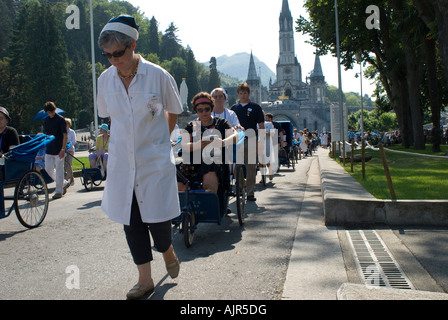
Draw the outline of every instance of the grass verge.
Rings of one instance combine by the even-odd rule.
[[[391,177],[397,200],[448,200],[448,157],[444,159],[420,156],[417,154],[425,154],[441,156],[448,152],[448,145],[443,145],[441,153],[433,153],[431,149],[432,145],[426,145],[426,150],[421,150],[405,149],[400,146],[387,147],[387,149],[409,152],[406,154],[385,151]],[[351,173],[350,162],[347,162],[345,166],[346,171],[350,174],[368,191],[378,199],[389,199],[391,198],[380,153],[371,149],[366,149],[366,154],[372,155],[372,160],[366,162],[365,169],[365,179],[362,179],[362,167],[361,162],[355,162],[353,171]],[[354,154],[361,154],[361,150],[356,150]]]
[[[77,171],[81,171],[83,167],[82,168],[82,164],[74,159],[73,162],[72,168],[73,172]],[[90,168],[89,160],[88,157],[77,157],[77,159],[78,159],[84,164],[85,168]]]

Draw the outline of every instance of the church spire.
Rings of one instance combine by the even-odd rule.
[[[257,74],[254,60],[252,51],[251,50],[250,61],[248,75],[247,80],[250,81],[255,81],[259,80]]]
[[[314,68],[311,74],[311,77],[324,77],[322,70],[321,64],[320,60],[319,55],[317,55],[316,53],[315,58]]]
[[[288,0],[283,0],[282,7],[282,14],[286,14],[284,15],[288,14],[290,15],[291,13],[290,12]]]
[[[260,79],[257,74],[253,55],[252,51],[251,51],[249,68],[247,80],[247,84],[250,86],[251,96],[251,100],[256,103],[259,104],[262,102],[261,83]]]
[[[282,10],[279,18],[280,26],[280,31],[290,31],[292,30],[293,22],[291,12],[289,6],[288,0],[283,0],[282,6]]]

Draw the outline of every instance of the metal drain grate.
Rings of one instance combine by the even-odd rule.
[[[388,250],[386,246],[377,233],[373,230],[348,230],[346,231],[354,252],[356,264],[365,284],[369,286],[376,286],[389,287],[403,289],[414,289],[412,284],[401,269]]]

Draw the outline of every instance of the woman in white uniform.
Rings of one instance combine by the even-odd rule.
[[[137,299],[154,290],[154,284],[151,274],[152,253],[149,230],[154,241],[154,245],[163,255],[168,273],[173,278],[177,277],[179,270],[179,263],[172,246],[171,219],[180,215],[174,158],[171,151],[170,134],[176,125],[178,114],[182,113],[182,106],[175,80],[167,71],[145,60],[134,52],[138,35],[138,27],[133,17],[121,15],[110,20],[102,30],[98,42],[100,47],[112,66],[103,73],[98,80],[98,116],[111,119],[108,166],[108,176],[102,202],[102,208],[111,220],[123,224],[127,241],[139,274],[138,282],[127,294],[128,299]]]

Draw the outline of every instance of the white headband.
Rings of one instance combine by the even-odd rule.
[[[212,90],[211,94],[213,97],[213,94],[217,91],[222,91],[222,92],[224,95],[227,101],[228,97],[228,95],[225,89],[223,88],[214,88],[216,89]]]
[[[110,22],[112,23],[107,23],[100,33],[102,33],[105,31],[115,31],[120,32],[130,37],[135,40],[138,40],[138,36],[139,36],[138,30],[132,27],[120,22]]]

